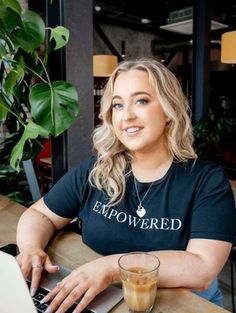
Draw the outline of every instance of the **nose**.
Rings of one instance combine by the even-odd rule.
[[[124,121],[131,120],[135,119],[136,117],[136,115],[131,105],[127,105],[127,107],[126,105],[123,112],[123,116],[122,117]]]

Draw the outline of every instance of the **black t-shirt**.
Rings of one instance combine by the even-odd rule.
[[[132,172],[126,176],[126,191],[123,200],[117,205],[110,208],[106,206],[109,200],[106,194],[91,186],[88,180],[89,173],[95,161],[94,157],[72,169],[62,178],[55,185],[44,198],[46,205],[55,213],[63,217],[73,218],[77,217],[81,220],[83,241],[94,250],[101,254],[125,253],[132,251],[177,250],[185,250],[190,238],[205,238],[233,242],[236,234],[236,212],[233,194],[224,171],[213,163],[199,160],[190,160],[185,163],[173,162],[165,176],[161,179],[154,182],[142,204],[146,210],[146,214],[142,217],[138,216],[136,212],[139,203],[134,183],[134,178]],[[151,183],[143,183],[137,182],[138,192],[142,200]]]

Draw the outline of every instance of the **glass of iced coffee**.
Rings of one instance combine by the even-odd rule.
[[[132,252],[121,256],[118,261],[124,296],[125,302],[127,303],[130,313],[149,313],[152,309],[155,302],[157,286],[158,274],[160,263],[159,259],[154,255],[149,253],[141,252]]]

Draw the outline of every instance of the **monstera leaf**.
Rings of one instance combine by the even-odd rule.
[[[0,13],[6,8],[10,8],[14,11],[18,13],[20,15],[22,10],[20,5],[18,1],[14,0],[2,0],[0,3]],[[0,17],[2,17],[1,14]]]
[[[78,106],[78,97],[77,93],[75,89],[70,83],[62,81],[55,81],[51,85],[44,83],[37,84],[32,87],[29,97],[31,108],[31,112],[34,119],[37,124],[39,124],[50,132],[50,135],[57,136],[66,130],[72,123],[78,115],[79,111]]]
[[[44,41],[45,35],[45,26],[44,22],[40,16],[34,12],[29,10],[24,13],[20,16],[14,11],[8,8],[4,16],[3,21],[3,25],[8,32],[9,36],[10,36],[12,41],[16,46],[21,47],[24,51],[28,52],[33,51],[41,45]]]
[[[54,39],[56,43],[55,47],[54,49],[56,50],[62,48],[68,42],[69,34],[69,30],[64,28],[64,27],[59,26],[51,30],[50,40]]]
[[[66,45],[69,39],[69,30],[62,26],[51,28],[47,28],[43,20],[39,14],[30,10],[22,10],[19,4],[18,0],[0,0],[0,84],[1,88],[0,97],[0,118],[5,124],[7,131],[7,135],[4,139],[4,144],[1,144],[1,157],[5,155],[4,160],[10,161],[11,166],[19,171],[20,161],[34,158],[39,149],[44,138],[51,135],[56,137],[69,128],[79,113],[78,95],[75,89],[70,83],[63,81],[56,81],[52,82],[48,68],[48,62],[50,54]]]
[[[19,172],[20,168],[19,164],[22,159],[24,147],[27,140],[34,139],[35,139],[39,136],[46,138],[48,137],[49,133],[49,132],[40,126],[31,121],[25,126],[25,129],[21,138],[12,150],[10,164],[11,166]]]

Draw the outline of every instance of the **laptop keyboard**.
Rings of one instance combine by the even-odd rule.
[[[47,290],[40,287],[39,287],[37,291],[33,297],[33,301],[38,313],[42,313],[46,311],[49,305],[50,304],[44,303],[42,304],[40,303],[42,299],[46,296],[48,292]],[[72,313],[76,307],[76,304],[74,304],[68,311],[67,309],[67,313]],[[81,313],[93,313],[93,311],[86,309]],[[28,284],[29,287],[29,282],[27,282]]]

